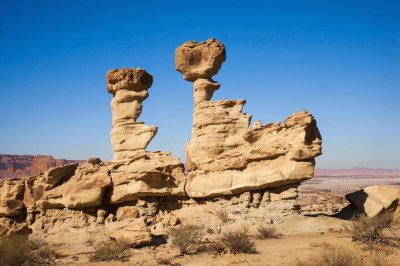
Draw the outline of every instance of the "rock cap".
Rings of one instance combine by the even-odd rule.
[[[226,58],[226,51],[224,45],[218,40],[214,38],[211,38],[206,41],[199,43],[195,41],[187,41],[176,49],[175,54],[175,58],[176,70],[183,74],[185,80],[193,82],[200,78],[210,79],[212,76],[216,75]]]
[[[118,90],[142,91],[150,88],[153,81],[153,77],[147,72],[143,69],[139,68],[123,68],[121,69],[113,69],[108,71],[106,75],[107,91],[112,94],[115,95]]]

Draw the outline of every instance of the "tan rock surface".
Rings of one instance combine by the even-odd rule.
[[[314,158],[321,154],[321,138],[314,117],[306,111],[301,111],[287,118],[284,124],[277,122],[264,125],[258,120],[250,128],[251,115],[241,113],[246,100],[232,100],[210,101],[213,93],[220,85],[210,78],[216,74],[225,59],[225,51],[222,44],[213,38],[203,43],[188,42],[177,48],[176,53],[176,69],[183,74],[185,79],[194,82],[194,101],[192,138],[186,147],[188,178],[185,190],[189,196],[199,198],[235,194],[247,191],[260,190],[301,182],[313,177],[315,163]]]
[[[363,189],[346,195],[346,199],[361,212],[365,213],[369,217],[373,217],[381,213],[386,210],[390,210],[394,211],[398,207],[399,203],[400,195],[400,190],[393,188],[389,187],[375,186],[370,186]]]
[[[110,70],[106,76],[108,92],[112,93],[114,97],[111,102],[113,120],[111,134],[111,141],[114,151],[114,161],[108,163],[111,173],[111,177],[113,181],[113,189],[111,199],[111,203],[120,203],[133,200],[139,197],[152,196],[184,195],[184,190],[185,178],[184,169],[178,158],[173,158],[169,152],[147,152],[146,149],[149,143],[157,132],[157,127],[145,125],[143,122],[138,122],[137,119],[140,115],[142,110],[141,102],[148,97],[148,90],[152,83],[152,76],[142,69],[136,68],[131,69],[125,68],[118,70]]]
[[[17,179],[8,179],[0,181],[0,217],[14,216],[20,214],[23,207],[24,181]]]
[[[222,64],[226,58],[226,53],[224,45],[220,42],[212,37],[206,41],[201,43],[197,43],[196,41],[190,41],[186,42],[175,50],[176,55],[175,60],[176,65],[176,69],[183,74],[185,80],[194,81],[200,78],[208,79],[215,75],[216,75]]]
[[[106,233],[109,238],[114,239],[118,241],[122,241],[130,245],[134,246],[138,246],[152,243],[151,242],[152,238],[150,231],[146,226],[145,222],[143,218],[138,218],[134,219],[130,218],[128,219],[124,219],[120,221],[106,223]]]
[[[109,175],[109,170],[102,161],[98,164],[84,163],[86,164],[68,166],[61,168],[52,169],[43,174],[26,180],[26,189],[24,201],[28,209],[41,209],[64,208],[79,208],[100,206],[105,188],[112,185],[111,179]],[[58,172],[57,178],[58,182],[55,182],[55,178],[51,173]],[[71,172],[72,168],[77,169]]]

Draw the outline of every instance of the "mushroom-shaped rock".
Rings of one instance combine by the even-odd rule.
[[[137,92],[149,89],[151,86],[153,81],[153,77],[148,73],[144,70],[139,68],[125,68],[121,69],[113,69],[108,71],[106,75],[107,87],[108,92],[115,95],[118,90],[122,90],[137,91]]]
[[[175,58],[176,70],[183,74],[185,80],[194,82],[196,80],[200,78],[210,79],[212,76],[216,75],[226,58],[226,53],[224,45],[219,41],[213,38],[211,38],[206,41],[199,43],[195,41],[188,41],[176,49],[175,54]]]
[[[192,137],[186,146],[186,162],[188,174],[185,190],[190,197],[201,198],[216,197],[285,186],[291,184],[297,184],[314,176],[314,158],[321,154],[321,146],[322,142],[316,121],[312,115],[306,111],[302,111],[293,115],[286,119],[284,125],[278,122],[263,125],[259,120],[250,128],[251,115],[241,112],[246,100],[228,100],[212,101],[213,92],[219,88],[219,84],[210,78],[218,72],[226,56],[224,45],[213,38],[201,43],[189,41],[176,49],[176,69],[183,74],[184,79],[193,82],[194,89],[193,93],[194,105],[193,114]]]

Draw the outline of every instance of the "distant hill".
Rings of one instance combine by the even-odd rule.
[[[363,176],[361,175],[368,176],[400,176],[400,169],[392,169],[374,168],[356,167],[352,167],[354,168],[344,169],[318,169],[318,167],[315,171],[315,175],[318,176],[331,176],[358,175]]]
[[[0,154],[0,179],[17,178],[21,178],[27,176],[31,176],[36,175],[42,172],[54,167],[58,167],[73,163],[80,162],[82,161],[76,160],[56,159],[51,156],[47,155],[16,155]]]

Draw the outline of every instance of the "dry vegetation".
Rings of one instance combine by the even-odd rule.
[[[362,254],[357,251],[337,246],[326,245],[323,251],[296,264],[299,266],[357,266],[395,266],[382,255],[377,253],[369,253],[368,255]]]
[[[216,215],[218,219],[224,223],[229,221],[229,216],[227,211],[223,209],[219,209],[215,211],[215,215]]]
[[[197,225],[182,225],[178,227],[170,229],[170,235],[171,235],[173,239],[172,243],[178,248],[181,254],[187,254],[189,246],[192,245],[200,243],[205,234],[204,231],[202,227]]]
[[[265,225],[261,225],[257,228],[258,234],[258,238],[261,239],[269,239],[278,238],[282,237],[282,234],[276,232],[276,231],[275,227]]]
[[[27,240],[26,236],[20,235],[15,235],[15,236],[0,242],[0,265],[7,265],[14,266],[21,265],[29,261],[32,249],[32,244]]]
[[[225,245],[230,252],[234,254],[243,253],[252,254],[257,253],[255,246],[255,244],[252,240],[247,228],[242,228],[226,233],[223,234],[221,238],[221,242]]]
[[[15,235],[0,242],[0,265],[14,266],[21,265],[44,265],[53,264],[54,260],[59,257],[58,253],[43,240],[41,239],[36,239],[28,240],[27,236],[23,235]]]
[[[380,215],[370,218],[364,215],[356,217],[353,221],[353,223],[350,230],[353,240],[367,245],[369,247],[373,247],[380,244],[386,244],[395,245],[398,240],[396,237],[389,237],[384,234],[384,230],[392,228],[393,222],[393,215],[389,211]]]
[[[94,262],[107,261],[115,260],[120,261],[124,261],[128,259],[129,257],[129,246],[127,243],[120,241],[121,242],[108,240],[107,241],[103,241],[98,243],[94,245],[95,250],[94,254],[90,257],[90,260]]]

